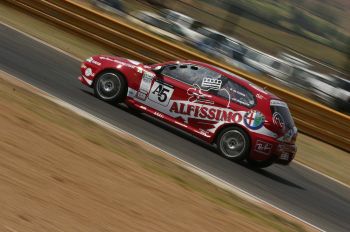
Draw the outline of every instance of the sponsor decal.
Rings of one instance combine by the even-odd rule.
[[[139,62],[134,60],[128,59],[128,61],[134,65],[138,65],[142,63]]]
[[[256,98],[260,99],[261,100],[266,98],[261,94],[259,92],[257,95],[256,93]]]
[[[194,88],[190,88],[187,90],[187,94],[189,95],[188,101],[191,102],[196,103],[211,104],[211,106],[215,102],[209,99],[213,96],[203,93],[202,89],[197,85],[195,83],[194,87],[195,86]]]
[[[135,97],[137,93],[137,91],[131,88],[128,88],[128,91],[127,96],[131,97]]]
[[[186,101],[188,100],[174,100],[170,98],[168,105],[162,106],[159,104],[158,93],[160,98],[162,95],[162,91],[158,87],[159,84],[161,85],[164,83],[160,82],[156,85],[153,91],[157,90],[154,94],[156,98],[156,101],[152,101],[147,96],[145,100],[141,100],[137,96],[138,90],[128,91],[128,96],[133,98],[137,101],[147,105],[152,109],[156,109],[165,116],[166,115],[175,119],[177,119],[173,122],[186,128],[188,123],[192,124],[193,123],[197,125],[205,124],[208,135],[215,132],[217,128],[226,123],[234,123],[246,126],[243,119],[247,111],[235,111],[229,108],[223,107],[217,107],[213,105],[206,105],[201,103]],[[270,137],[277,138],[276,134],[266,128],[262,126],[260,129],[255,129],[255,133],[263,134]],[[204,135],[204,131],[200,132]],[[169,87],[166,84],[165,88]],[[163,93],[168,94],[168,91]],[[211,125],[209,129],[207,126]],[[171,95],[167,95],[167,97]]]
[[[147,94],[142,92],[137,92],[137,93],[136,97],[142,100],[145,100],[147,96]]]
[[[278,106],[288,108],[287,104],[285,102],[278,100],[271,100],[270,103],[271,106]]]
[[[286,128],[285,127],[285,123],[284,120],[282,116],[279,112],[275,112],[274,114],[273,112],[273,119],[272,117],[273,124],[277,126],[282,129]]]
[[[153,114],[158,117],[163,118],[164,118],[164,115],[163,114],[156,111],[153,113]]]
[[[120,67],[124,66],[128,67],[134,69],[138,66],[133,65],[129,63],[124,62],[114,59],[108,58],[110,57],[106,57],[100,56],[102,57],[98,57],[102,60],[110,61],[115,63],[118,64],[119,67],[122,68]],[[119,66],[120,64],[121,66]]]
[[[142,77],[144,78],[148,78],[153,79],[155,76],[155,74],[151,72],[144,70],[143,69],[144,72]]]
[[[244,116],[244,120],[243,120],[245,125],[250,129],[255,130],[259,129],[263,126],[265,119],[264,115],[261,112],[253,110],[252,111],[246,112]]]
[[[213,96],[203,93],[213,89],[213,87],[211,87],[208,89],[203,90],[201,87],[196,84],[195,83],[191,89],[190,87],[187,91],[188,96],[189,95],[188,101],[196,103],[200,103],[213,105],[214,103],[215,102],[209,99]],[[227,94],[228,98],[227,107],[229,107],[231,101],[231,97],[229,93],[226,89],[222,88],[223,89],[215,89],[218,91],[223,91]]]
[[[101,63],[95,60],[91,57],[85,60],[88,62],[94,64],[98,66],[101,66]]]
[[[167,106],[168,105],[172,95],[174,91],[174,88],[171,86],[161,82],[157,81],[155,81],[152,87],[148,98],[152,101],[157,103],[163,106]]]
[[[184,101],[181,102],[177,101],[173,101],[169,110],[173,114],[179,114],[185,116],[188,118],[202,119],[214,121],[218,122],[219,121],[234,123],[240,123],[242,120],[242,114],[229,109],[210,106],[202,105],[203,104],[192,103]]]
[[[207,78],[203,78],[201,86],[205,88],[207,88],[213,90],[219,90],[221,89],[222,81],[217,79]]]
[[[200,129],[199,129],[198,133],[206,137],[210,137],[210,133],[209,135],[210,132],[206,130]]]
[[[84,73],[85,76],[88,77],[93,75],[92,69],[91,68],[87,68]]]
[[[142,77],[138,93],[137,93],[136,97],[140,99],[141,100],[145,100],[149,91],[150,91],[151,87],[152,80],[154,77],[154,75],[150,75],[153,73],[148,72],[144,72],[144,75],[143,73]]]
[[[144,70],[140,67],[136,67],[136,71],[139,73],[142,73],[143,71]]]
[[[254,151],[267,155],[270,155],[272,150],[272,144],[269,143],[261,140],[257,140],[255,146]]]

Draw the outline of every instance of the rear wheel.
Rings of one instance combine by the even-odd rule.
[[[94,83],[94,92],[95,96],[107,102],[114,102],[118,103],[124,101],[126,94],[127,86],[126,82],[124,78],[121,74],[111,71],[108,71],[104,72],[99,75]]]
[[[248,156],[250,148],[250,141],[249,137],[246,132],[242,129],[238,127],[230,127],[221,131],[219,134],[216,142],[218,151],[221,155],[231,160],[238,161],[243,160]]]

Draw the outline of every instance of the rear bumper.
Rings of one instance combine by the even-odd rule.
[[[288,165],[294,158],[297,151],[297,149],[296,145],[292,144],[279,144],[275,153],[276,157],[277,155],[276,163],[284,165]]]
[[[250,142],[252,143],[250,155],[250,159],[258,161],[263,161],[268,160],[273,158],[277,164],[288,165],[294,158],[297,151],[297,146],[294,144],[285,143],[277,141],[274,139],[270,137],[260,136],[260,137],[253,140]]]

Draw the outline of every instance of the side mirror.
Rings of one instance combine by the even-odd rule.
[[[161,65],[157,66],[151,70],[157,75],[161,74],[162,70],[163,72],[164,66],[159,66]]]

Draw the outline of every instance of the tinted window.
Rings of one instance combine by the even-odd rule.
[[[293,129],[295,125],[289,110],[287,104],[278,100],[271,100],[270,105],[271,111],[273,115],[274,119],[276,117],[276,113],[278,113],[282,118],[283,123],[282,125],[288,130]]]
[[[217,79],[221,77],[222,76],[218,73],[212,70],[199,66],[188,64],[183,64],[179,65],[172,65],[165,68],[162,73],[164,75],[169,76],[173,78],[186,83],[190,85],[198,85],[198,87],[200,87],[205,90],[208,88],[208,84],[204,80],[204,79],[209,81],[209,79]]]
[[[179,65],[172,65],[165,67],[163,71],[162,70],[162,74],[173,78],[175,79],[179,79],[180,81],[181,75],[180,77],[180,72],[178,66]]]
[[[217,92],[217,95],[224,98],[229,99],[231,101],[241,105],[243,105],[249,108],[253,107],[255,104],[255,100],[254,96],[249,90],[242,86],[227,78],[223,78],[223,84],[221,90]]]

